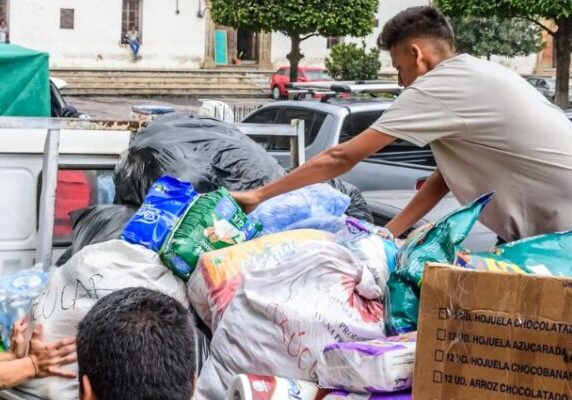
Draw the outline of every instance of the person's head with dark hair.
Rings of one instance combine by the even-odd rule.
[[[382,49],[390,51],[394,66],[398,71],[400,84],[407,86],[411,85],[418,77],[430,71],[439,63],[455,55],[454,32],[447,18],[436,8],[429,6],[410,7],[399,13],[387,22],[378,38],[378,46]]]
[[[78,328],[77,349],[80,385],[80,398],[84,400],[141,399],[188,400],[192,397],[196,369],[195,360],[195,330],[193,320],[189,312],[176,300],[159,292],[143,288],[126,288],[110,294],[100,299],[81,321]]]

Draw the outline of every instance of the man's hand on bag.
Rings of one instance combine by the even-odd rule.
[[[71,337],[48,343],[45,343],[42,338],[43,327],[40,325],[34,330],[30,345],[30,352],[29,356],[34,366],[36,372],[36,376],[41,378],[49,376],[56,376],[66,378],[75,378],[75,374],[61,369],[61,366],[73,363],[77,360],[75,338]]]
[[[256,190],[245,192],[231,192],[232,197],[236,200],[241,207],[245,213],[249,213],[255,209],[261,202],[261,198],[259,194]]]

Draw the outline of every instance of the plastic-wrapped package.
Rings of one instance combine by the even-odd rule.
[[[346,214],[352,217],[372,223],[374,222],[373,216],[370,209],[358,188],[351,184],[340,179],[333,179],[327,182],[334,188],[344,194],[348,195],[351,201],[350,205],[346,212]]]
[[[572,231],[556,233],[528,238],[498,246],[491,252],[481,252],[477,253],[461,252],[457,255],[456,265],[466,268],[502,272],[526,273],[549,276],[572,277]]]
[[[53,270],[48,283],[41,296],[34,301],[30,310],[30,317],[32,329],[40,323],[44,326],[43,334],[45,342],[49,342],[71,336],[76,336],[78,323],[99,299],[114,291],[128,287],[144,287],[157,290],[176,299],[185,307],[189,307],[186,290],[186,285],[162,264],[157,253],[138,245],[133,245],[121,240],[113,240],[85,247],[71,258],[66,264]],[[54,377],[40,379],[33,379],[22,385],[22,389],[42,398],[65,400],[78,400],[79,381]],[[77,364],[71,364],[62,368],[77,374]]]
[[[484,208],[492,198],[492,194],[487,194],[464,206],[434,223],[427,224],[411,233],[398,252],[398,269],[389,276],[385,305],[387,309],[386,324],[389,336],[417,330],[417,325],[420,290],[424,268],[427,262],[451,264],[455,261],[457,252],[461,250],[461,245],[478,219]]]
[[[252,212],[249,215],[252,219],[261,223],[263,227],[263,234],[270,234],[290,230],[290,226],[305,220],[316,218],[331,217],[341,217],[347,209],[350,203],[350,198],[337,190],[326,184],[316,184],[275,197],[262,203]]]
[[[322,392],[315,383],[289,378],[283,378],[271,376],[245,375],[242,374],[235,377],[225,397],[226,400],[283,400],[287,399],[298,400],[317,400],[322,398]]]
[[[27,314],[30,307],[35,299],[43,292],[44,288],[48,281],[48,276],[43,270],[40,263],[32,268],[20,271],[15,274],[0,279],[0,337],[5,350],[10,347],[10,339],[14,322]]]
[[[222,188],[216,191],[199,196],[195,202],[188,208],[184,215],[165,241],[159,253],[163,261],[174,273],[185,281],[189,279],[196,266],[201,255],[206,252],[224,248],[258,237],[261,229],[259,225],[250,221],[226,189]]]
[[[405,335],[385,339],[362,342],[336,343],[325,347],[319,360],[317,370],[320,386],[325,388],[342,389],[357,393],[375,393],[396,392],[411,388],[415,358],[416,338],[412,335]]]
[[[380,393],[376,394],[360,394],[352,393],[342,390],[336,390],[325,396],[322,400],[411,400],[412,398],[411,392],[407,391],[398,393],[390,393],[384,394]]]
[[[335,241],[348,249],[369,268],[373,275],[377,284],[381,290],[381,296],[384,295],[387,283],[391,272],[395,271],[398,248],[392,239],[383,237],[377,233],[372,233],[385,228],[370,229],[371,234],[364,231],[365,227],[357,230],[355,221],[347,220],[346,230],[339,231]],[[389,233],[383,236],[392,236]],[[364,226],[361,222],[359,226]]]
[[[161,176],[169,175],[187,182],[191,182],[197,192],[206,194],[223,186],[230,190],[243,191],[259,187],[276,179],[284,174],[284,170],[272,156],[247,136],[229,124],[209,118],[195,118],[191,116],[177,114],[157,120],[134,137],[129,149],[123,154],[115,169],[114,178],[116,189],[115,203],[140,206],[152,184]]]
[[[383,308],[380,301],[362,295],[374,290],[376,285],[368,270],[345,248],[334,243],[321,241],[305,243],[297,246],[295,255],[271,269],[250,272],[244,275],[244,282],[228,307],[213,337],[211,344],[211,354],[198,381],[194,400],[222,398],[237,373],[246,373],[282,376],[317,382],[316,370],[317,360],[324,347],[335,342],[360,341],[384,337]]]
[[[73,225],[73,237],[71,245],[58,260],[55,265],[59,266],[65,264],[71,257],[84,247],[89,245],[103,242],[114,239],[119,239],[126,225],[137,210],[135,207],[120,205],[107,205],[103,206],[94,206],[71,213],[71,217]]]
[[[168,176],[163,176],[154,183],[148,193],[141,208],[134,215],[125,228],[120,238],[132,244],[140,244],[154,251],[159,251],[164,242],[188,207],[198,196],[191,184]]]
[[[287,260],[296,253],[296,247],[308,241],[322,241],[332,240],[334,236],[325,232],[314,230],[297,230],[268,235],[260,238],[223,249],[206,253],[201,257],[197,266],[188,283],[190,301],[198,315],[212,331],[215,331],[218,324],[230,302],[239,288],[242,284],[244,274],[249,271],[274,268],[281,262]]]

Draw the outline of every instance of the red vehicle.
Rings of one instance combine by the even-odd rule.
[[[272,96],[275,100],[279,100],[280,98],[284,98],[288,96],[288,92],[285,86],[290,82],[290,69],[287,65],[279,68],[272,76],[270,82],[270,88]],[[298,73],[298,82],[323,82],[334,81],[329,75],[324,68],[318,67],[313,67],[299,66]]]

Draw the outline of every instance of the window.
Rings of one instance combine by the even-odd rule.
[[[0,0],[0,19],[5,20],[7,23],[8,21],[8,3],[7,5],[8,0]]]
[[[327,37],[327,49],[330,49],[334,46],[343,43],[343,38],[341,37]]]
[[[60,8],[60,29],[74,29],[74,9],[66,9],[62,8],[61,10]]]
[[[306,147],[313,143],[317,136],[324,121],[327,116],[327,113],[299,108],[288,108],[281,112],[283,108],[266,108],[254,114],[243,122],[247,123],[272,124],[289,124],[294,119],[304,120],[305,124],[305,145]],[[290,139],[286,137],[280,137],[265,136],[252,138],[265,149],[273,151],[290,151]]]
[[[275,124],[282,108],[269,108],[263,109],[255,113],[248,118],[244,120],[244,123],[269,124]],[[251,138],[266,150],[271,148],[271,143],[274,138],[270,136],[257,136]]]
[[[321,127],[325,120],[327,113],[312,110],[291,108],[287,110],[286,108],[276,123],[281,124],[290,124],[293,119],[304,120],[305,136],[305,145],[306,147],[312,144],[316,138],[319,132]],[[283,137],[276,137],[270,150],[275,150],[286,151],[290,150],[290,142],[289,138]]]
[[[349,114],[345,119],[341,129],[339,142],[342,143],[352,139],[371,126],[376,120],[380,118],[384,111],[370,111],[368,112],[362,112]],[[377,153],[386,155],[390,153],[419,152],[420,149],[416,146],[408,142],[401,140],[397,140]],[[425,149],[429,149],[428,145]]]
[[[332,78],[326,71],[322,70],[305,70],[304,73],[308,81],[326,81],[333,80]]]
[[[55,246],[62,246],[69,245],[71,242],[73,231],[72,219],[70,213],[95,205],[112,204],[115,196],[115,188],[113,180],[113,170],[99,169],[61,169],[58,173],[55,208],[54,229],[53,241]]]
[[[121,39],[122,43],[127,43],[125,36],[129,30],[133,29],[139,32],[139,40],[142,41],[142,33],[141,29],[142,15],[142,0],[123,0],[122,30],[121,35]]]
[[[350,140],[371,126],[376,120],[380,118],[384,111],[373,111],[354,113],[349,114],[345,119],[341,129],[340,134],[339,142],[343,143]]]

